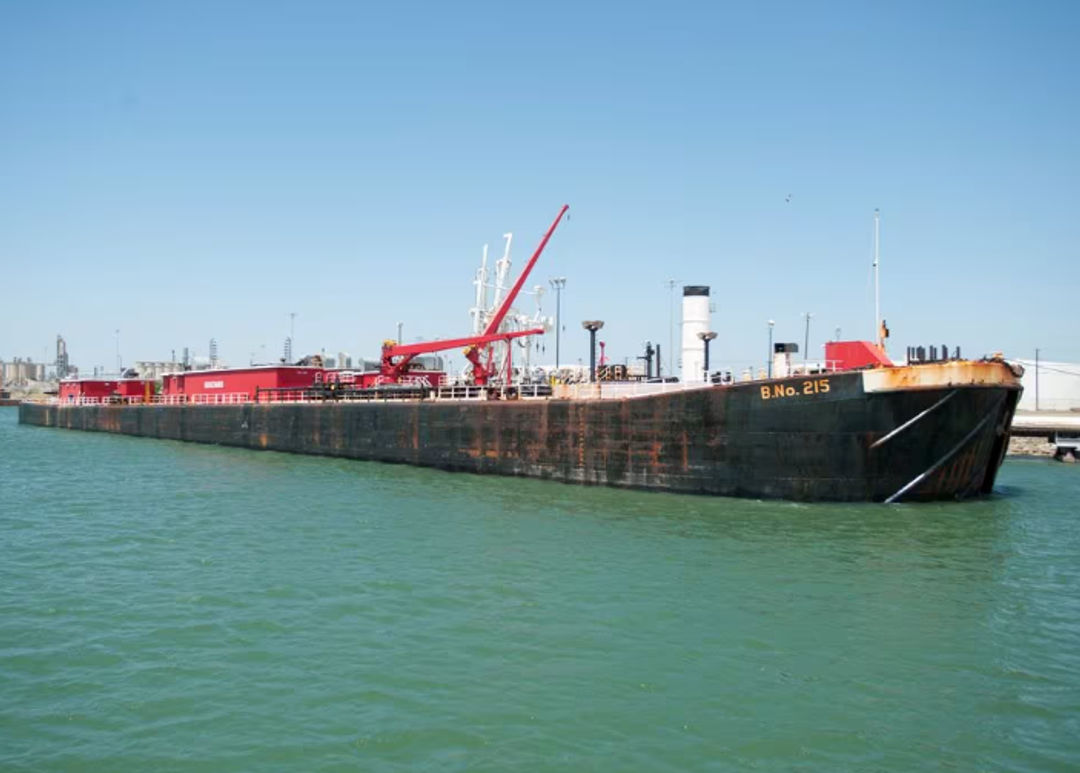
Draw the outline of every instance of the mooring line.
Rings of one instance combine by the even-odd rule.
[[[873,443],[869,448],[872,450],[882,445],[935,410],[949,400],[958,392],[954,389],[928,409],[926,409]]]
[[[908,483],[891,496],[885,500],[885,503],[893,503],[913,487],[935,472],[950,459],[980,431],[989,419],[995,416],[1000,408],[1005,396],[1003,393],[996,402],[994,406],[974,428],[955,446],[929,468]]]

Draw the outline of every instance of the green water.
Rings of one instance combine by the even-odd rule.
[[[19,426],[14,409],[1,409],[0,428],[0,771],[405,771],[1078,770],[1080,761],[1080,466],[1010,460],[992,500],[960,504],[881,506],[803,505],[637,493]]]

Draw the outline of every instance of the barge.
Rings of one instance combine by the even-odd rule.
[[[990,493],[1007,447],[1009,428],[1020,392],[1018,376],[1006,362],[990,360],[936,363],[717,385],[663,384],[584,384],[536,397],[506,392],[498,400],[491,389],[463,396],[438,388],[418,397],[394,398],[385,393],[347,399],[313,399],[288,402],[62,405],[22,403],[19,418],[25,424],[424,466],[453,471],[533,477],[564,482],[699,494],[814,501],[903,501],[962,498]]]
[[[775,377],[712,379],[708,372],[708,335],[688,334],[684,315],[684,341],[704,340],[704,369],[681,382],[597,382],[594,362],[589,383],[528,383],[515,376],[510,356],[515,341],[545,332],[543,321],[523,319],[508,325],[510,306],[563,214],[564,206],[513,287],[488,312],[476,314],[472,336],[408,345],[386,341],[378,369],[354,374],[308,364],[182,372],[164,376],[161,393],[99,395],[81,394],[70,384],[52,404],[22,403],[19,422],[41,426],[423,466],[450,471],[530,477],[570,483],[695,494],[799,500],[892,502],[966,498],[990,493],[1007,448],[1011,423],[1021,391],[1020,369],[998,358],[892,365],[879,342],[833,342],[825,367],[797,369],[778,358]],[[423,361],[423,355],[464,346],[472,370],[466,382],[452,381]],[[686,293],[691,302],[708,308],[707,288],[695,286]],[[478,310],[483,308],[483,267],[478,278]]]

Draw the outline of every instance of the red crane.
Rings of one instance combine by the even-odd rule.
[[[569,205],[564,205],[547,231],[502,304],[482,332],[478,335],[452,339],[443,339],[406,345],[387,342],[383,346],[381,360],[381,376],[393,381],[400,381],[413,358],[420,354],[431,353],[464,346],[466,357],[473,365],[473,379],[476,384],[486,384],[492,374],[490,366],[482,363],[480,351],[488,345],[496,341],[509,341],[515,338],[544,333],[543,329],[539,328],[522,331],[498,332],[499,328],[537,261],[562,218],[569,209]]]

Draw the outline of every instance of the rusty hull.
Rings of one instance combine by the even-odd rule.
[[[868,393],[912,389],[935,389],[957,387],[1001,387],[1020,390],[1023,370],[1020,366],[1008,364],[1001,360],[959,360],[884,368],[879,368],[862,371],[864,391]]]
[[[891,379],[864,371],[691,389],[628,399],[344,402],[218,406],[20,406],[21,423],[260,449],[409,464],[472,473],[524,476],[567,482],[686,493],[801,500],[884,501],[906,488],[900,501],[967,497],[989,493],[1003,457],[1020,387],[1002,362],[975,367],[966,381],[953,370],[933,375],[900,367]]]

